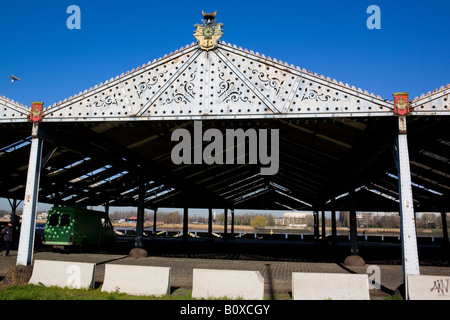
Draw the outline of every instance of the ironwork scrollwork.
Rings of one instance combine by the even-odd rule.
[[[145,81],[138,84],[135,88],[139,98],[142,98],[142,96],[144,93],[146,91],[150,89],[155,85],[157,84],[160,78],[164,77],[165,73],[167,73],[167,70],[166,72],[160,73],[152,77],[152,78],[145,82]]]
[[[265,74],[265,73],[256,69],[251,69],[250,67],[248,68],[252,73],[253,74],[257,74],[259,80],[265,84],[265,86],[268,86],[274,89],[277,95],[279,93],[284,82],[284,80],[282,81],[279,79],[274,77],[270,77],[269,74]]]
[[[85,106],[90,108],[93,107],[97,108],[106,107],[113,104],[118,104],[115,95],[112,95],[108,96],[104,99],[103,100],[101,99],[97,101],[95,101],[91,104],[87,104],[89,105]]]
[[[333,97],[332,97],[329,95],[325,95],[324,93],[320,93],[320,95],[316,90],[312,90],[308,91],[307,87],[304,91],[303,97],[302,97],[301,101],[308,100],[321,101],[325,102],[330,101],[340,101],[340,99]]]
[[[219,69],[218,68],[219,74],[219,79],[223,81],[219,84],[218,97],[222,98],[222,102],[226,102],[227,103],[231,101],[236,102],[240,100],[243,102],[247,102],[251,103],[251,102],[247,96],[243,96],[243,92],[241,91],[239,87],[236,87],[234,82],[230,79],[225,79],[225,73]]]
[[[173,102],[178,103],[182,103],[186,104],[192,101],[191,100],[195,99],[195,86],[193,83],[196,77],[196,69],[194,72],[190,74],[190,80],[188,81],[185,80],[180,86],[179,88],[175,89],[173,93],[171,98],[167,98],[165,101],[166,104],[169,104]],[[179,92],[179,89],[181,89],[181,92]]]

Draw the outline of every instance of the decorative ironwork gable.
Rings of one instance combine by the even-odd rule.
[[[215,51],[203,51],[194,44],[152,63],[145,65],[60,103],[54,105],[44,110],[44,118],[48,121],[91,121],[108,120],[115,121],[132,120],[210,118],[261,118],[270,116],[283,117],[308,117],[392,115],[393,104],[373,95],[336,81],[319,76],[273,59],[228,45],[222,42]]]

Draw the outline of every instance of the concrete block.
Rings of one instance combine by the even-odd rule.
[[[329,299],[334,300],[370,300],[368,274],[346,274],[324,273],[292,273],[292,290],[293,300],[325,300]]]
[[[264,279],[259,271],[218,270],[206,269],[193,269],[193,286],[192,297],[197,298],[222,298],[226,297],[232,299],[257,300],[262,300],[264,296]]]
[[[139,266],[122,265],[110,264],[106,264],[104,282],[101,291],[109,292],[113,292],[117,291],[121,293],[126,293],[132,295],[154,295],[158,296],[163,295],[170,294],[170,278],[171,268],[167,267]]]
[[[95,263],[68,262],[64,261],[40,260],[35,260],[34,262],[32,276],[29,282],[31,284],[38,284],[40,283],[46,286],[50,286],[67,287],[77,289],[94,287],[94,283]]]
[[[407,275],[408,291],[408,295],[410,300],[450,300],[450,276],[419,275]]]

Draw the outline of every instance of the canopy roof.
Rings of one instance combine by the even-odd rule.
[[[196,44],[188,46],[44,109],[37,136],[45,139],[39,198],[40,202],[76,206],[136,206],[139,192],[139,181],[145,185],[145,204],[146,208],[163,207],[218,207],[254,209],[293,209],[297,210],[328,209],[345,210],[349,208],[351,194],[357,210],[398,211],[398,181],[393,149],[398,126],[393,103],[362,90],[235,46],[221,42],[214,49],[206,51]],[[450,171],[449,97],[450,85],[412,100],[407,123],[413,193],[416,209],[423,211],[449,211]],[[201,119],[204,132],[210,128],[220,129],[225,139],[226,129],[279,129],[279,169],[276,175],[261,175],[259,164],[195,164],[175,165],[171,158],[172,149],[178,142],[170,140],[175,129],[183,128],[194,134],[194,123]],[[24,199],[31,138],[30,109],[0,96],[0,162],[2,169],[0,177],[0,197]],[[204,140],[203,148],[210,143]]]

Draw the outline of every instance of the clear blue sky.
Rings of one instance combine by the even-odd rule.
[[[450,83],[450,0],[411,1],[359,0],[332,0],[312,1],[295,0],[259,1],[204,1],[102,0],[98,1],[72,0],[42,0],[38,1],[0,0],[0,94],[28,106],[34,101],[42,101],[48,106],[107,80],[194,42],[194,24],[202,22],[201,11],[209,12],[218,10],[217,19],[224,24],[224,41],[243,47],[361,88],[391,101],[393,92],[407,91],[412,98]],[[65,24],[70,15],[65,11],[73,3],[81,8],[81,30],[69,30]],[[381,30],[369,30],[365,24],[370,15],[365,12],[370,5],[377,5],[381,10]],[[22,81],[11,84],[9,74],[17,75]]]

